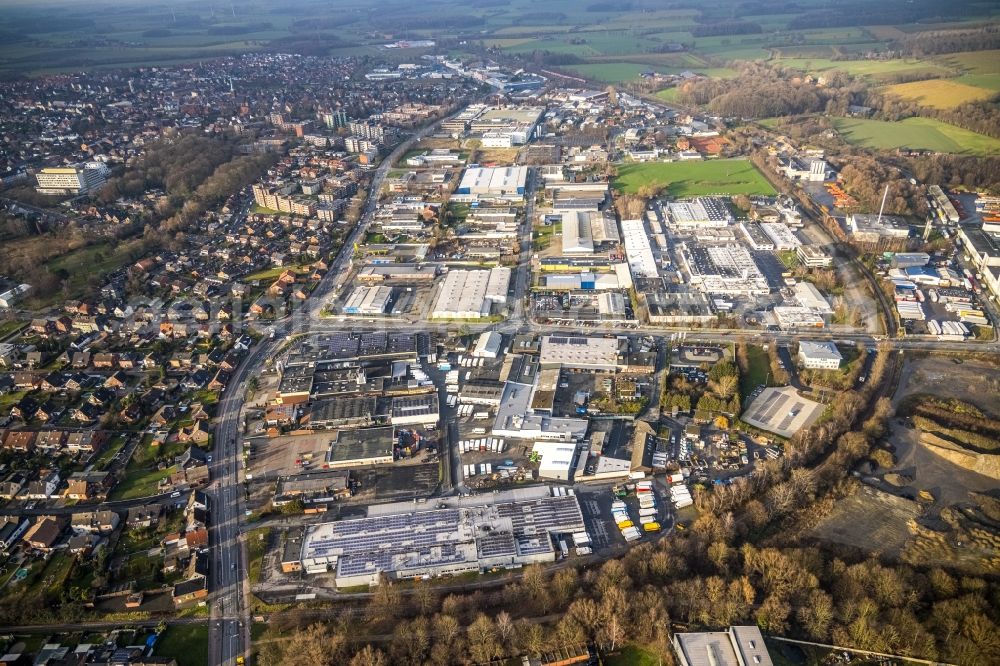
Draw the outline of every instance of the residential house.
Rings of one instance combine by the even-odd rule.
[[[162,513],[162,507],[158,504],[148,504],[129,508],[126,519],[126,526],[130,529],[147,528],[156,526],[159,522],[160,517]]]
[[[37,432],[33,431],[8,431],[3,441],[4,448],[16,451],[29,453],[34,451]]]
[[[0,484],[0,498],[9,500],[14,498],[24,489],[28,482],[28,478],[22,472],[13,472],[5,479]]]
[[[24,495],[27,499],[47,499],[55,496],[57,490],[61,482],[60,476],[58,470],[50,470],[44,469],[40,470],[38,479],[30,482],[25,490]]]
[[[66,526],[66,518],[59,516],[40,516],[24,535],[23,540],[30,547],[43,552],[50,552],[60,540]]]
[[[70,526],[75,533],[82,533],[86,532],[107,535],[112,533],[118,526],[120,521],[120,517],[116,512],[108,510],[102,510],[100,511],[86,512],[76,513],[72,515]]]
[[[11,548],[27,531],[31,525],[31,521],[27,518],[22,516],[0,516],[0,552],[5,552]]]

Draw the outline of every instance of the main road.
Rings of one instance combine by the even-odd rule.
[[[265,339],[252,348],[232,375],[219,403],[210,473],[213,480],[209,487],[210,507],[210,600],[209,663],[213,666],[229,666],[250,654],[250,593],[245,542],[240,530],[240,523],[245,510],[245,475],[241,436],[243,427],[241,415],[248,382],[266,362],[272,359],[290,335],[304,333],[318,326],[324,331],[322,311],[330,294],[339,292],[346,282],[355,245],[363,239],[376,213],[381,188],[390,169],[415,143],[426,136],[439,120],[415,133],[394,148],[373,173],[363,211],[358,221],[304,307],[269,327]]]

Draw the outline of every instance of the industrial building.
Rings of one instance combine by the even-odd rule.
[[[826,180],[826,176],[828,169],[827,163],[822,159],[816,159],[806,160],[795,156],[779,159],[780,169],[789,180],[798,180],[810,182],[822,182]]]
[[[553,497],[550,488],[542,486],[486,495],[441,498],[430,504],[403,502],[370,506],[367,517],[320,524],[308,528],[302,545],[301,568],[308,574],[334,572],[337,588],[378,584],[382,576],[398,580],[476,572],[497,568],[512,568],[534,563],[553,562],[556,558],[556,539],[587,530],[577,498],[572,495]]]
[[[774,666],[758,626],[733,626],[724,632],[674,633],[673,644],[680,666]]]
[[[695,242],[682,242],[678,247],[678,254],[683,268],[688,273],[691,284],[698,287],[706,293],[741,295],[765,295],[770,293],[770,287],[749,251],[743,246],[735,244],[706,246]]]
[[[693,201],[687,202],[678,202],[670,203],[666,206],[669,219],[674,225],[682,227],[701,226],[726,226],[731,224],[734,220],[725,200],[713,197],[699,197]]]
[[[824,341],[817,342],[805,341],[800,341],[799,346],[798,359],[806,369],[818,369],[835,370],[839,368],[843,358],[836,346],[832,342]]]
[[[383,464],[390,464],[394,461],[393,449],[394,439],[392,427],[378,427],[353,430],[339,430],[331,442],[325,457],[325,468],[332,469]]]
[[[420,425],[435,425],[439,418],[439,404],[440,400],[438,394],[435,392],[417,396],[406,396],[396,397],[392,399],[390,410],[390,421],[395,426]]]
[[[802,281],[796,283],[793,288],[793,292],[798,305],[813,311],[816,314],[822,317],[833,314],[833,310],[830,304],[815,285],[809,282]]]
[[[751,403],[742,416],[742,420],[755,427],[789,438],[801,429],[811,426],[822,414],[825,405],[803,397],[791,386],[765,388]]]
[[[649,241],[649,236],[641,219],[625,220],[621,221],[622,241],[630,270],[634,279],[647,278],[657,278],[659,274],[656,262]]]
[[[506,381],[504,386],[491,434],[495,437],[544,441],[553,441],[574,442],[583,438],[588,428],[587,419],[565,418],[557,418],[542,414],[534,414],[531,408],[535,385],[511,381]]]
[[[764,234],[773,242],[773,249],[778,251],[793,250],[800,246],[802,243],[786,225],[779,223],[772,223],[764,222],[759,225]]]
[[[545,109],[541,107],[509,107],[507,108],[486,108],[479,114],[470,119],[469,128],[471,132],[482,135],[482,146],[487,147],[510,147],[527,143],[533,138],[537,126]]]
[[[436,278],[436,268],[432,265],[427,265],[416,263],[393,263],[364,266],[358,270],[357,278],[360,282],[374,284],[385,282],[408,283],[430,283]]]
[[[505,167],[474,167],[466,169],[456,191],[456,195],[475,195],[500,198],[523,197],[525,191],[528,174],[528,166],[507,166]]]
[[[493,331],[487,331],[480,334],[471,355],[477,358],[485,358],[496,359],[500,355],[503,342],[503,337],[500,333]]]
[[[784,330],[789,330],[801,328],[822,328],[826,325],[823,317],[811,308],[800,306],[776,306],[773,310],[775,316],[779,327]]]
[[[615,372],[618,368],[619,351],[621,344],[617,337],[567,336],[546,335],[541,341],[540,364],[544,367],[564,367],[573,369]]]
[[[562,254],[568,256],[579,254],[592,254],[600,245],[608,243],[618,243],[620,239],[613,215],[596,211],[570,210],[561,213],[562,244]]]
[[[345,303],[343,310],[345,314],[376,315],[385,313],[389,307],[393,292],[392,286],[360,286],[355,288]]]
[[[512,269],[505,267],[497,267],[489,270],[453,270],[448,273],[442,284],[436,301],[432,309],[432,318],[447,319],[476,319],[489,317],[493,303],[506,303]]]
[[[540,478],[569,482],[572,477],[574,462],[577,458],[577,448],[574,443],[558,442],[536,442],[533,446],[532,453],[539,458],[539,466],[538,473]]]
[[[861,214],[853,214],[847,217],[848,234],[852,240],[861,243],[876,244],[883,240],[906,240],[910,234],[910,225],[905,219],[897,216],[887,215]]]

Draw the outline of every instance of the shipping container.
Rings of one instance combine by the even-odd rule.
[[[640,517],[652,516],[656,516],[658,512],[656,508],[652,507],[648,507],[646,508],[641,508],[639,512]]]
[[[592,548],[585,546],[578,546],[575,550],[575,552],[578,556],[583,555],[588,555],[592,553]]]

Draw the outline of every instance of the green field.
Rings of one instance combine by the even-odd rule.
[[[650,651],[635,645],[629,645],[624,647],[616,653],[606,657],[603,662],[607,666],[658,666],[663,661]]]
[[[632,62],[613,62],[611,63],[598,63],[568,66],[564,68],[576,73],[585,78],[607,83],[618,83],[636,80],[642,72],[653,71],[660,73],[671,73],[671,68]]]
[[[741,159],[662,163],[658,162],[621,164],[618,168],[618,175],[613,184],[615,188],[628,193],[636,193],[643,185],[652,184],[664,187],[666,194],[676,198],[716,194],[724,195],[751,194],[767,195],[776,193],[772,187],[749,161]]]
[[[770,364],[768,354],[762,347],[755,345],[747,345],[747,356],[749,368],[745,369],[741,368],[740,381],[741,402],[746,406],[749,396],[756,387],[769,383],[770,377]]]
[[[840,118],[834,119],[835,126],[845,140],[851,143],[873,149],[892,150],[903,147],[945,153],[988,156],[1000,154],[1000,140],[966,130],[929,118],[914,117],[897,122]]]
[[[208,661],[209,626],[207,622],[202,624],[178,625],[168,627],[160,637],[154,649],[155,655],[160,656],[174,657],[179,666],[205,666]]]
[[[940,76],[950,74],[949,69],[928,60],[910,59],[878,60],[834,60],[826,58],[780,58],[772,61],[773,63],[815,74],[830,71],[839,70],[854,76],[868,77],[877,79],[882,76],[904,73],[908,74],[923,73],[933,76]]]

